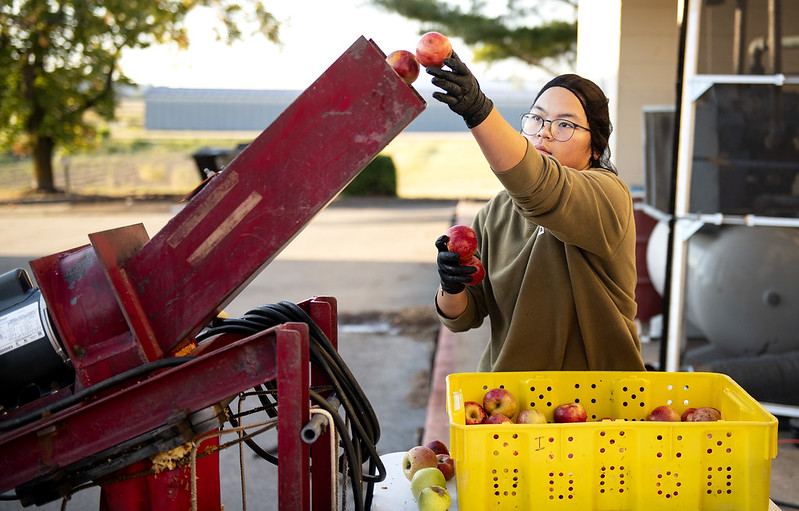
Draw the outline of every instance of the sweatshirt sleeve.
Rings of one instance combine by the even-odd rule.
[[[603,169],[592,169],[581,171],[562,166],[554,158],[539,154],[528,142],[528,150],[520,163],[508,171],[495,174],[505,188],[515,204],[518,213],[553,233],[558,239],[603,257],[612,257],[627,233],[632,217],[632,201],[627,185],[611,172]]]

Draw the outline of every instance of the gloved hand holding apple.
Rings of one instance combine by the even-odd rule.
[[[436,240],[435,245],[438,250],[437,265],[442,289],[449,294],[457,294],[464,290],[466,285],[478,284],[485,276],[485,271],[480,261],[474,254],[477,247],[476,235],[470,227],[462,225],[457,225],[448,229],[446,233]]]
[[[485,120],[493,108],[493,103],[482,91],[477,80],[468,68],[460,59],[453,50],[451,56],[443,60],[443,64],[449,67],[450,71],[435,65],[426,67],[426,72],[434,77],[432,81],[433,85],[441,88],[445,92],[435,92],[431,95],[436,99],[448,105],[450,109],[464,119],[468,128],[474,128]]]

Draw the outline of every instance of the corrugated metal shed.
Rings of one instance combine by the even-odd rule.
[[[209,89],[179,89],[156,87],[144,92],[145,106],[145,128],[149,130],[212,130],[261,131],[271,124],[303,91],[297,90],[231,90]],[[418,132],[463,132],[466,126],[459,117],[448,111],[448,107],[432,98],[433,85],[423,84],[416,89],[428,103],[427,109],[408,126],[405,131]],[[487,95],[491,97],[501,114],[513,125],[517,125],[521,114],[528,111],[537,90],[516,90],[505,84],[483,87]]]

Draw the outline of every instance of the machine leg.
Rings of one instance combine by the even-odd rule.
[[[173,511],[185,511],[191,509],[191,469],[188,465],[154,474],[135,476],[135,474],[151,470],[152,464],[148,459],[133,464],[116,472],[113,477],[117,478],[132,477],[102,485],[99,511],[150,511],[154,510]],[[197,499],[199,511],[219,511],[221,507],[219,456],[218,451],[197,459],[198,492]],[[219,444],[218,436],[203,440],[197,452],[203,453],[208,448],[215,449]]]

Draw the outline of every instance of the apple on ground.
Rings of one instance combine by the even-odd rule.
[[[431,449],[436,455],[445,454],[449,455],[449,451],[446,445],[442,441],[438,440],[432,440],[425,444],[425,446]]]
[[[451,503],[451,497],[445,488],[441,486],[429,486],[422,490],[417,500],[419,511],[446,511],[450,509]]]
[[[419,470],[414,474],[411,480],[411,491],[414,498],[418,499],[421,492],[424,488],[432,486],[438,486],[446,488],[446,480],[444,474],[436,467],[427,467]]]
[[[433,66],[442,68],[444,59],[449,58],[452,53],[452,47],[448,38],[440,33],[432,31],[424,34],[417,44],[416,53],[417,58],[420,64],[425,67]]]
[[[586,422],[587,416],[585,408],[580,403],[572,402],[558,405],[554,411],[554,422],[559,423],[567,423]]]
[[[473,256],[477,248],[477,240],[475,231],[470,227],[466,225],[454,225],[448,229],[445,233],[448,239],[447,244],[447,249],[457,253],[461,262],[466,262]]]
[[[484,395],[483,402],[483,408],[488,415],[501,414],[509,418],[515,417],[517,410],[517,401],[513,394],[506,389],[502,388],[492,388]]]
[[[387,62],[406,84],[412,84],[417,78],[420,71],[420,66],[415,54],[405,50],[398,50],[389,54],[386,59]]]
[[[464,403],[465,417],[465,425],[472,425],[485,423],[487,416],[483,408],[478,402],[472,401],[468,401]]]
[[[525,409],[520,411],[516,419],[516,424],[543,424],[547,423],[546,417],[544,415],[540,410],[534,408]]]
[[[673,422],[681,422],[681,417],[671,406],[667,405],[662,405],[653,409],[647,417],[646,421]]]
[[[696,408],[688,408],[682,413],[681,417],[681,421],[684,422],[692,422],[694,413],[696,410]]]
[[[466,284],[469,285],[473,285],[477,284],[483,280],[485,276],[485,270],[480,260],[476,256],[472,256],[468,261],[463,264],[473,266],[476,268],[476,272],[472,273],[471,276],[472,277],[471,281]]]
[[[692,420],[694,422],[708,422],[717,421],[721,419],[721,414],[719,410],[713,407],[700,407],[694,412]]]
[[[454,461],[449,454],[437,454],[438,463],[437,468],[441,471],[445,478],[448,482],[454,476],[455,470],[455,466]]]
[[[403,472],[408,480],[412,480],[415,473],[424,468],[437,468],[438,461],[435,452],[427,446],[415,446],[404,455],[402,463]]]
[[[507,416],[503,414],[499,413],[494,413],[488,417],[486,422],[490,424],[513,424],[513,420]]]

